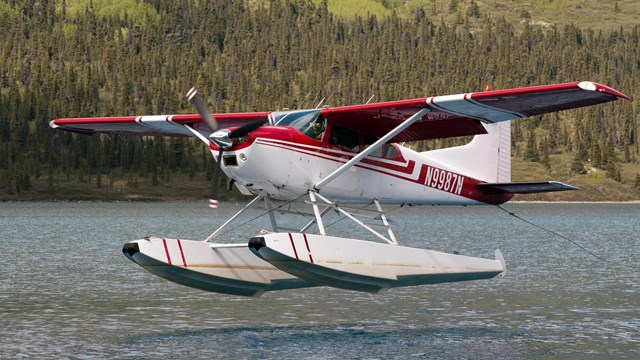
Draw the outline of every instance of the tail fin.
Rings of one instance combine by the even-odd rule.
[[[488,134],[476,135],[471,142],[463,146],[454,147],[424,152],[422,154],[430,160],[436,162],[443,164],[443,167],[449,168],[454,171],[488,182],[497,183],[511,182],[511,146],[510,121],[505,121],[493,124],[483,124]]]

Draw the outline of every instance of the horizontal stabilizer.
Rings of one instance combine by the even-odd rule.
[[[580,190],[579,188],[559,182],[553,181],[547,182],[523,182],[501,183],[485,183],[477,184],[478,188],[484,191],[489,190],[493,190],[507,192],[517,194],[526,194],[574,190]]]

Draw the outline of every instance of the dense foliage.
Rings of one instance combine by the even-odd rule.
[[[97,8],[103,2],[0,0],[0,115],[0,195],[28,193],[36,182],[46,183],[48,192],[55,194],[57,184],[69,181],[91,182],[100,187],[124,179],[130,184],[154,185],[171,181],[171,174],[184,174],[190,178],[203,179],[211,176],[211,160],[199,142],[188,139],[137,138],[77,135],[51,130],[48,121],[60,117],[179,113],[195,111],[184,102],[184,94],[193,84],[209,97],[210,107],[217,112],[268,110],[314,106],[325,96],[331,105],[362,103],[375,94],[374,102],[482,90],[488,83],[493,89],[580,80],[599,81],[637,98],[640,78],[640,26],[601,33],[573,26],[543,28],[527,25],[513,25],[505,20],[473,19],[478,30],[470,31],[467,20],[449,25],[429,16],[429,9],[417,9],[411,18],[363,16],[347,19],[332,16],[324,2],[317,5],[310,1],[296,0],[255,2],[178,0],[110,1],[111,9]],[[515,155],[530,161],[549,162],[549,155],[568,152],[574,160],[573,173],[584,172],[584,163],[607,171],[611,178],[620,180],[620,164],[638,161],[638,102],[623,102],[517,122],[513,129]],[[457,139],[415,145],[421,149],[451,144]]]

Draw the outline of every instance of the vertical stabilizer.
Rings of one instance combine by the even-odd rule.
[[[488,134],[476,135],[471,142],[463,146],[454,147],[424,152],[421,154],[430,160],[440,163],[452,170],[487,182],[496,183],[511,182],[511,146],[510,121],[504,121],[493,124],[483,124]]]

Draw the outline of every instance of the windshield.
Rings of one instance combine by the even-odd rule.
[[[274,115],[275,125],[280,126],[289,126],[294,128],[314,139],[321,140],[326,124],[325,119],[320,116],[320,110],[314,110],[305,110],[281,113]]]
[[[306,110],[290,112],[285,112],[278,114],[274,116],[275,120],[275,125],[280,126],[290,126],[299,130],[303,132],[320,114],[320,110],[314,110]]]

